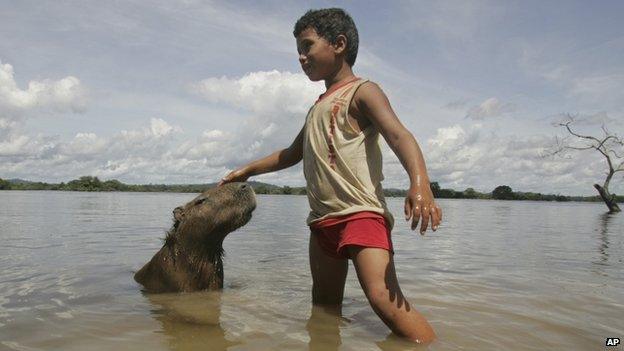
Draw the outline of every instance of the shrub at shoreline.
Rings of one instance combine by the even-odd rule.
[[[104,181],[92,176],[83,176],[65,183],[56,183],[34,182],[18,179],[7,180],[0,178],[0,190],[47,190],[70,191],[103,191],[108,192],[112,191],[135,192],[167,192],[198,193],[217,184],[216,183],[198,184],[144,184],[136,185],[123,183],[117,180],[108,180]],[[478,199],[516,200],[549,201],[572,201],[595,202],[602,201],[599,196],[568,196],[557,194],[545,194],[529,192],[515,192],[507,185],[498,186],[491,193],[481,193],[472,188],[461,191],[441,188],[437,182],[432,182],[431,187],[435,198]],[[254,189],[257,194],[306,195],[305,187],[279,186],[260,182],[250,181],[249,183]],[[387,197],[405,197],[406,190],[390,188],[383,191]],[[624,201],[624,196],[617,196],[618,203]]]

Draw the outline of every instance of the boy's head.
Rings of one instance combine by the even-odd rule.
[[[357,29],[353,20],[347,12],[338,8],[327,8],[329,9],[309,10],[296,22],[293,33],[296,38],[304,31],[309,28],[314,29],[317,35],[325,39],[331,44],[335,44],[339,35],[344,35],[346,38],[346,52],[345,59],[349,66],[353,66],[357,56],[359,39]]]

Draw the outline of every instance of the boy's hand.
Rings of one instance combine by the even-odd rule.
[[[412,220],[411,229],[415,230],[422,216],[422,220],[419,234],[424,235],[431,219],[431,230],[436,231],[442,219],[442,209],[436,204],[431,190],[429,184],[428,184],[417,187],[410,187],[405,200],[405,211],[406,221]]]
[[[249,177],[246,173],[244,169],[245,168],[243,168],[232,171],[224,177],[222,178],[218,184],[218,186],[231,182],[242,182],[246,181]]]

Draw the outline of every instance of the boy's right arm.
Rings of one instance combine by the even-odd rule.
[[[220,185],[231,182],[239,182],[246,181],[249,177],[262,174],[276,171],[293,166],[294,165],[301,161],[303,154],[303,138],[304,126],[288,148],[276,151],[268,156],[250,163],[231,172],[223,178],[221,180],[218,185]]]

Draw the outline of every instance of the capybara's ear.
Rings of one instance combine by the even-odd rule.
[[[183,207],[181,206],[174,208],[173,214],[175,221],[178,222],[182,220],[184,216],[184,214]]]

